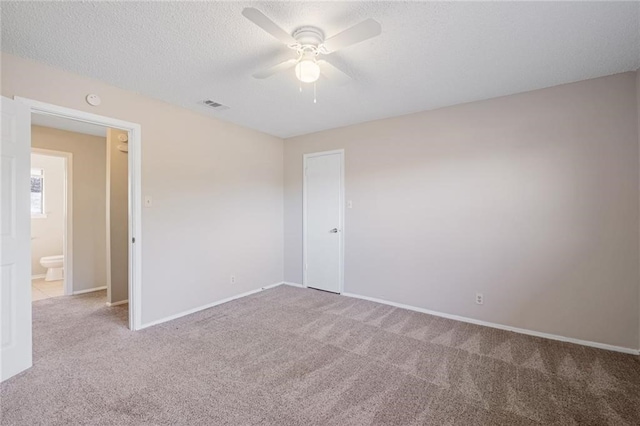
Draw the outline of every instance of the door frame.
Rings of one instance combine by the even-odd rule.
[[[141,180],[142,162],[141,155],[142,149],[141,126],[135,123],[51,104],[31,99],[15,96],[14,99],[28,106],[31,113],[49,115],[127,131],[129,135],[128,170],[129,176],[129,203],[128,207],[129,253],[129,327],[132,331],[141,329],[142,307],[141,293],[142,287],[142,240],[141,236],[142,224],[142,209]]]
[[[64,209],[63,214],[65,218],[63,228],[63,248],[64,264],[63,268],[64,272],[64,295],[73,295],[73,194],[73,154],[68,152],[32,147],[31,148],[31,153],[54,157],[63,158],[65,167],[64,204]]]
[[[303,259],[302,266],[303,272],[302,283],[304,287],[308,287],[307,278],[307,243],[308,239],[307,234],[307,160],[311,158],[322,156],[340,154],[340,177],[339,218],[339,222],[338,226],[339,232],[339,293],[344,293],[344,251],[345,229],[345,149],[333,150],[303,154],[303,248]]]

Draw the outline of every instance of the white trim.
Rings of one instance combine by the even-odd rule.
[[[100,286],[102,287],[98,287],[82,290],[75,291],[74,290],[73,295],[78,295],[93,292],[98,291],[105,290],[108,288],[105,286]]]
[[[258,290],[255,292],[260,291],[270,289],[286,284],[283,282],[278,282],[276,283],[265,286],[262,287]]]
[[[64,287],[64,295],[73,295],[73,154],[69,152],[63,151],[32,147],[30,153],[63,158],[65,167],[64,204],[64,210],[63,215],[65,218],[63,229],[63,236],[64,278],[63,289]]]
[[[106,256],[105,263],[106,275],[107,297],[107,301],[111,300],[112,287],[111,258],[111,216],[110,212],[111,206],[111,193],[110,195],[111,187],[110,183],[111,177],[111,159],[110,132],[108,128],[106,132],[105,143],[106,150],[105,153],[106,158],[105,197],[105,230],[104,228],[106,247],[105,252]],[[109,306],[109,302],[107,302],[107,306]]]
[[[31,278],[32,282],[34,280],[42,279],[46,277],[46,274],[39,274],[35,275],[32,275]]]
[[[68,108],[16,96],[13,99],[30,107],[32,113],[51,115],[106,127],[128,131],[129,135],[128,165],[129,179],[129,216],[128,220],[129,234],[129,291],[128,298],[131,302],[129,308],[129,329],[134,330],[141,329],[142,307],[142,240],[141,236],[142,222],[141,172],[142,168],[141,128],[139,124]],[[131,241],[135,239],[135,244]]]
[[[43,169],[40,169],[40,174],[35,176],[40,178],[42,187],[41,190],[41,213],[35,213],[31,212],[31,219],[46,219],[48,216],[46,212],[46,181],[44,171]],[[34,170],[33,166],[30,161],[30,178],[34,178]],[[31,151],[30,154],[34,153],[33,152],[31,146],[31,140],[30,143],[30,147]]]
[[[607,350],[635,355],[640,355],[640,349],[634,349],[578,339],[561,336],[514,327],[488,322],[446,313],[439,312],[404,304],[388,301],[381,299],[344,292],[340,295],[365,300],[392,306],[418,312],[454,320],[514,332],[521,334],[582,345]],[[231,301],[257,293],[261,291],[277,287],[281,285],[286,285],[301,288],[306,288],[302,284],[290,282],[280,282],[269,285],[215,302],[195,308],[151,322],[142,325],[141,329],[149,327],[173,320],[188,315]]]
[[[344,270],[345,258],[344,254],[345,228],[345,149],[334,150],[303,154],[303,261],[302,265],[303,271],[303,287],[307,287],[307,232],[307,177],[306,173],[307,165],[307,159],[320,156],[339,154],[340,156],[341,181],[340,190],[340,211],[338,228],[339,230],[339,259],[340,263],[339,272],[339,293],[344,292]]]
[[[106,305],[109,307],[111,307],[126,304],[128,303],[128,299],[126,300],[124,300],[116,302],[110,303],[111,302],[106,302]]]
[[[285,284],[283,282],[279,282],[270,285],[264,286],[258,289],[253,290],[234,296],[194,308],[166,317],[141,325],[141,329],[147,328],[153,326],[173,320],[222,304],[238,299],[269,289]]]
[[[613,351],[636,355],[640,355],[640,349],[634,349],[601,343],[572,338],[541,332],[493,323],[475,319],[431,310],[375,298],[345,292],[341,294],[345,296],[374,302],[418,312],[459,321],[489,327],[514,332],[526,335],[534,336],[553,340],[571,343]]]

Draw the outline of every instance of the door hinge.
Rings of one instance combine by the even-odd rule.
[[[132,238],[132,243],[135,243],[135,237]]]

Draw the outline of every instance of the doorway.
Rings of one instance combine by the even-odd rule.
[[[25,98],[15,97],[14,101],[27,106],[31,114],[35,114],[71,120],[81,125],[98,126],[107,129],[119,130],[127,133],[126,168],[128,172],[127,191],[127,229],[128,285],[128,296],[127,300],[129,305],[128,325],[130,330],[137,330],[141,328],[141,257],[142,239],[140,234],[142,210],[141,195],[141,128],[139,124],[80,111]],[[121,140],[116,146],[122,144]]]
[[[31,122],[31,237],[32,301],[50,297],[102,292],[92,296],[98,299],[104,298],[108,307],[128,304],[128,132],[47,115],[33,114]],[[64,162],[75,158],[76,167],[69,179],[65,179]],[[69,203],[64,204],[65,192],[69,195]],[[62,280],[66,281],[66,291],[62,291]],[[76,187],[75,197],[71,197],[71,189]]]
[[[141,209],[141,128],[138,124],[15,96],[13,100],[2,96],[2,113],[3,117],[0,173],[1,179],[2,210],[0,216],[2,247],[0,253],[2,285],[0,294],[2,343],[0,357],[0,382],[32,366],[32,335],[30,217],[29,184],[30,180],[31,116],[35,114],[63,118],[82,123],[123,130],[128,133],[127,166],[129,177],[127,186],[128,194],[128,223],[127,227],[129,295],[128,324],[131,330],[141,329]]]
[[[343,293],[344,287],[344,150],[337,150],[307,154],[303,156],[303,284],[307,287],[337,293]]]
[[[63,260],[69,257],[69,236],[72,226],[72,205],[73,155],[68,152],[31,147],[30,204],[31,212],[31,259],[32,301],[73,294],[72,276],[68,263]]]

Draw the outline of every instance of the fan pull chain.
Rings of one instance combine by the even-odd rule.
[[[316,84],[314,81],[314,101],[313,99],[314,104],[317,103],[316,94]]]

